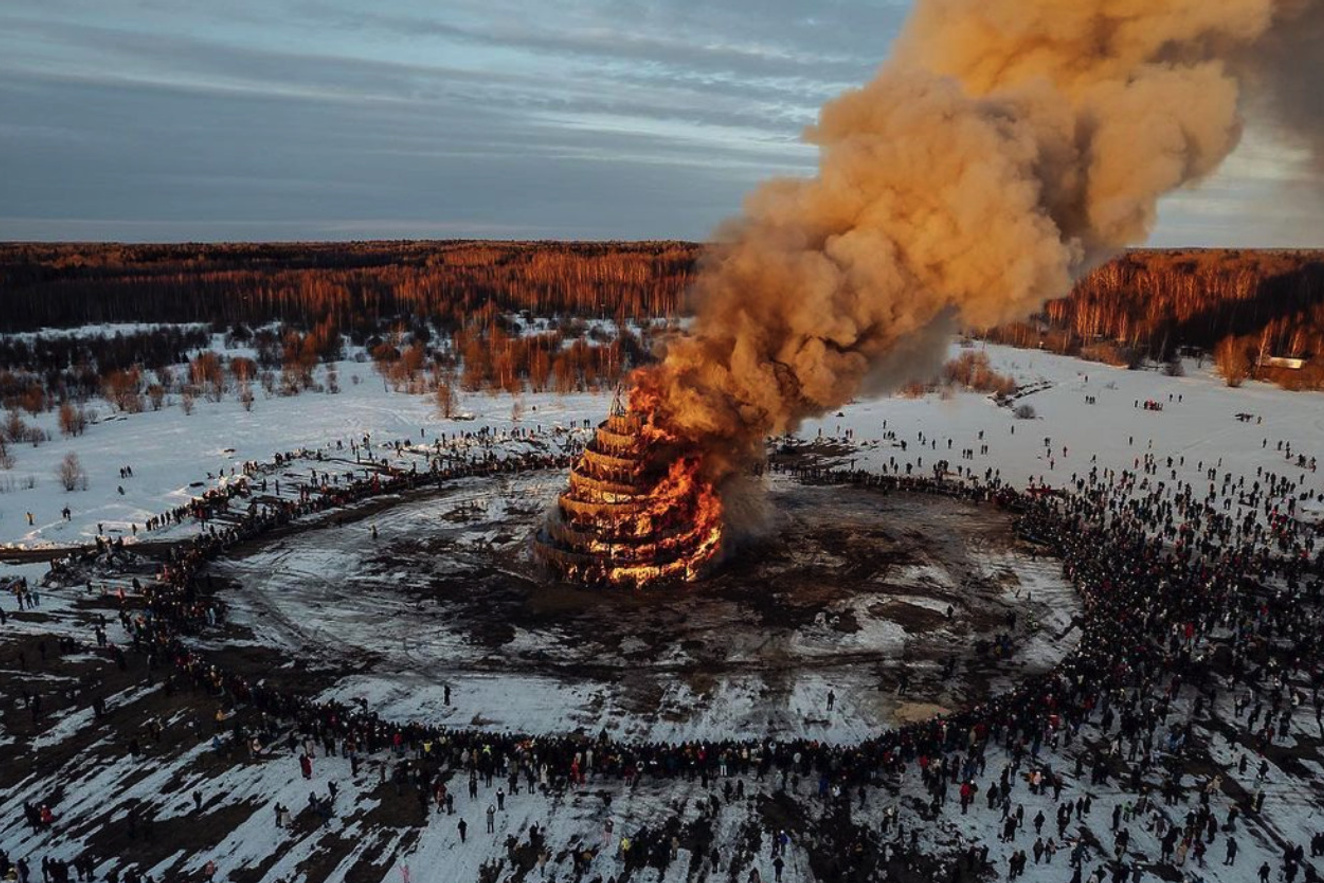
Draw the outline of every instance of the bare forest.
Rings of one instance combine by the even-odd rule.
[[[651,359],[654,321],[682,317],[704,246],[691,243],[530,243],[455,241],[285,244],[156,245],[16,244],[0,245],[0,401],[7,410],[70,412],[66,431],[77,432],[81,404],[98,395],[118,410],[139,410],[233,393],[250,403],[255,391],[269,395],[338,390],[333,362],[344,356],[346,341],[362,348],[390,386],[437,397],[440,411],[452,410],[462,392],[572,391],[617,383],[630,369]],[[1018,346],[1040,347],[1116,364],[1140,365],[1196,350],[1214,357],[1231,384],[1254,376],[1302,389],[1324,386],[1324,252],[1189,250],[1132,252],[1094,271],[1066,298],[1055,300],[1029,322],[971,333]],[[245,354],[221,358],[209,352],[214,333]],[[134,328],[97,331],[84,326],[134,322]],[[77,335],[50,331],[83,327]]]
[[[424,320],[447,332],[490,313],[527,311],[538,316],[566,315],[626,319],[677,314],[693,274],[699,245],[670,242],[618,243],[532,243],[449,241],[276,244],[144,245],[14,244],[0,246],[0,333],[101,323],[289,323],[304,330],[328,319],[343,333],[374,331],[401,317]]]
[[[684,243],[604,243],[377,242],[340,244],[151,246],[14,243],[0,248],[0,402],[13,415],[61,409],[69,435],[85,424],[83,404],[98,395],[120,412],[158,409],[177,400],[188,414],[196,401],[234,394],[249,407],[257,395],[292,395],[307,390],[336,393],[339,381],[331,362],[344,357],[347,340],[367,353],[387,384],[402,391],[436,395],[441,412],[453,411],[462,391],[572,391],[617,384],[627,371],[649,358],[651,318],[680,315],[699,249]],[[244,353],[223,358],[211,351],[214,334]]]
[[[1082,280],[1069,297],[1050,302],[1041,315],[1028,322],[986,331],[988,339],[1025,347],[1039,347],[1114,364],[1138,365],[1145,361],[1166,361],[1184,352],[1217,353],[1219,364],[1234,363],[1242,377],[1253,375],[1290,387],[1319,389],[1324,383],[1324,252],[1300,251],[1207,250],[1160,251],[1134,251],[1105,265]]]

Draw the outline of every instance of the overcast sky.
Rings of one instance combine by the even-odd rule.
[[[3,0],[0,4],[0,239],[161,240],[412,238],[705,238],[719,219],[738,210],[742,194],[764,176],[811,173],[815,154],[797,139],[824,99],[872,76],[909,8],[904,0],[527,0],[210,0]],[[1254,126],[1218,178],[1166,202],[1154,241],[1163,245],[1323,245],[1324,215],[1305,156]]]

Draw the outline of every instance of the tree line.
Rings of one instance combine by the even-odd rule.
[[[455,329],[484,310],[610,318],[620,321],[680,313],[702,247],[682,242],[597,243],[452,241],[277,244],[112,245],[27,243],[0,245],[0,292],[6,309],[0,312],[0,333],[104,323],[206,323],[262,325],[275,322],[306,328],[328,319],[345,333],[370,333],[400,319],[424,320],[443,330]]]
[[[1083,278],[1068,297],[1050,302],[1041,314],[1028,321],[983,332],[988,339],[1020,346],[1039,347],[1119,364],[1135,364],[1146,359],[1166,361],[1185,350],[1226,353],[1230,361],[1246,361],[1245,370],[1290,386],[1318,388],[1324,376],[1324,251],[1210,249],[1206,250],[1137,250],[1115,259]],[[1273,357],[1303,360],[1302,369],[1286,369],[1268,364]]]
[[[280,370],[282,387],[307,386],[312,367],[339,354],[343,336],[370,350],[386,345],[378,362],[423,346],[435,380],[458,389],[576,389],[616,381],[627,368],[647,360],[651,339],[636,332],[651,318],[681,316],[705,246],[682,242],[622,243],[437,241],[328,243],[145,245],[0,244],[0,333],[104,323],[201,323],[257,349],[260,367]],[[1097,269],[1027,322],[977,331],[990,340],[1125,364],[1168,359],[1188,348],[1220,353],[1241,372],[1313,389],[1324,385],[1324,251],[1134,250]],[[0,338],[0,397],[9,406],[34,404],[38,386],[59,398],[91,394],[117,371],[152,371],[173,361],[197,343],[154,331],[99,341]],[[417,353],[386,371],[405,387],[419,368]],[[1272,357],[1300,358],[1303,369],[1271,364]],[[591,336],[609,323],[616,331],[612,340]],[[519,317],[555,318],[554,323],[513,323]]]

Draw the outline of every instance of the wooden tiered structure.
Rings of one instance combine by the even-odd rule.
[[[674,457],[674,452],[648,442],[640,415],[625,410],[618,395],[610,414],[573,467],[566,490],[535,541],[535,556],[556,575],[567,580],[592,584],[634,586],[665,579],[693,580],[715,556],[721,541],[720,508],[710,486],[698,482],[685,470],[691,463]]]

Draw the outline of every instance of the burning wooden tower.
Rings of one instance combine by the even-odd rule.
[[[697,579],[718,554],[722,541],[722,506],[713,486],[699,475],[699,459],[679,454],[663,433],[623,406],[618,395],[610,414],[573,467],[567,488],[535,540],[535,557],[559,577],[575,582],[635,587],[658,581]]]

